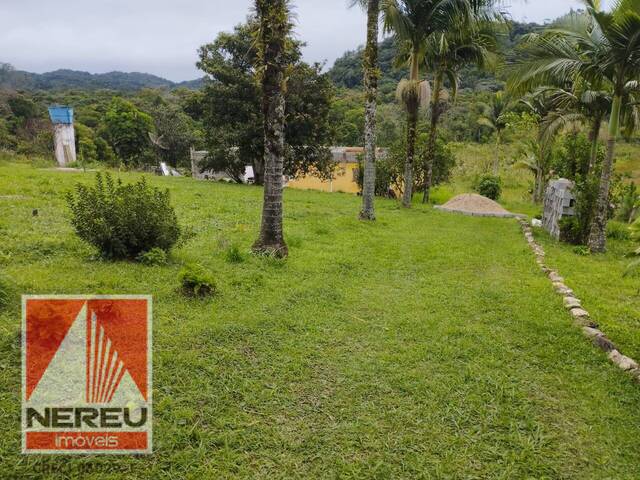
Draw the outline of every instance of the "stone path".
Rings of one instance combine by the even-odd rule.
[[[553,284],[554,288],[559,295],[563,296],[564,305],[574,320],[575,325],[581,328],[584,335],[593,342],[593,344],[608,354],[609,360],[623,370],[630,373],[640,383],[640,366],[636,361],[622,354],[613,342],[600,330],[598,325],[584,308],[572,289],[566,285],[564,279],[555,271],[549,268],[545,263],[545,253],[543,248],[535,241],[531,227],[526,220],[521,219],[520,221],[526,240],[535,254],[537,263]]]

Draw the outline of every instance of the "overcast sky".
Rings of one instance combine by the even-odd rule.
[[[61,68],[67,68],[100,73],[114,70],[152,73],[175,81],[188,80],[202,76],[195,67],[197,47],[213,40],[218,32],[227,31],[244,20],[253,2],[246,0],[0,0],[0,62],[9,62],[19,69],[40,73]],[[304,52],[307,62],[326,61],[330,64],[345,51],[353,49],[365,41],[365,14],[357,8],[347,9],[348,0],[292,0],[295,7],[297,36],[308,44]],[[506,0],[507,9],[514,19],[541,22],[554,18],[581,4],[579,0]]]

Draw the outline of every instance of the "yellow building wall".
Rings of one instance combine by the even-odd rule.
[[[358,194],[361,191],[357,183],[357,177],[358,163],[339,163],[335,171],[333,180],[329,181],[324,181],[316,177],[311,175],[290,180],[287,186],[294,189],[310,190],[314,190],[326,192],[338,192]]]

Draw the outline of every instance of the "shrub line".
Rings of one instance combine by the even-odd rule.
[[[607,354],[610,361],[624,371],[632,375],[635,380],[640,382],[640,366],[635,360],[622,354],[620,350],[599,328],[598,324],[593,321],[588,311],[583,308],[581,302],[575,295],[574,291],[566,285],[564,280],[558,273],[547,266],[545,262],[545,251],[534,239],[532,229],[527,220],[519,219],[525,238],[536,257],[536,262],[552,283],[557,294],[562,295],[564,307],[570,312],[576,326],[580,327],[584,336],[591,340],[593,344],[602,350]]]

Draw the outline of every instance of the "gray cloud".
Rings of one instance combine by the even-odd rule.
[[[252,4],[250,0],[88,0],[69,0],[58,2],[47,0],[1,0],[0,5],[0,60],[11,63],[20,69],[41,72],[62,68],[78,69],[97,73],[115,70],[148,72],[174,80],[186,80],[201,76],[195,66],[197,47],[214,39],[218,32],[228,30],[245,19]],[[305,60],[312,62],[326,60],[330,64],[345,51],[355,48],[365,41],[365,14],[357,8],[348,9],[348,0],[294,0],[298,37],[309,45],[304,49]],[[542,21],[556,17],[582,4],[579,0],[508,0],[507,10],[518,20]]]

